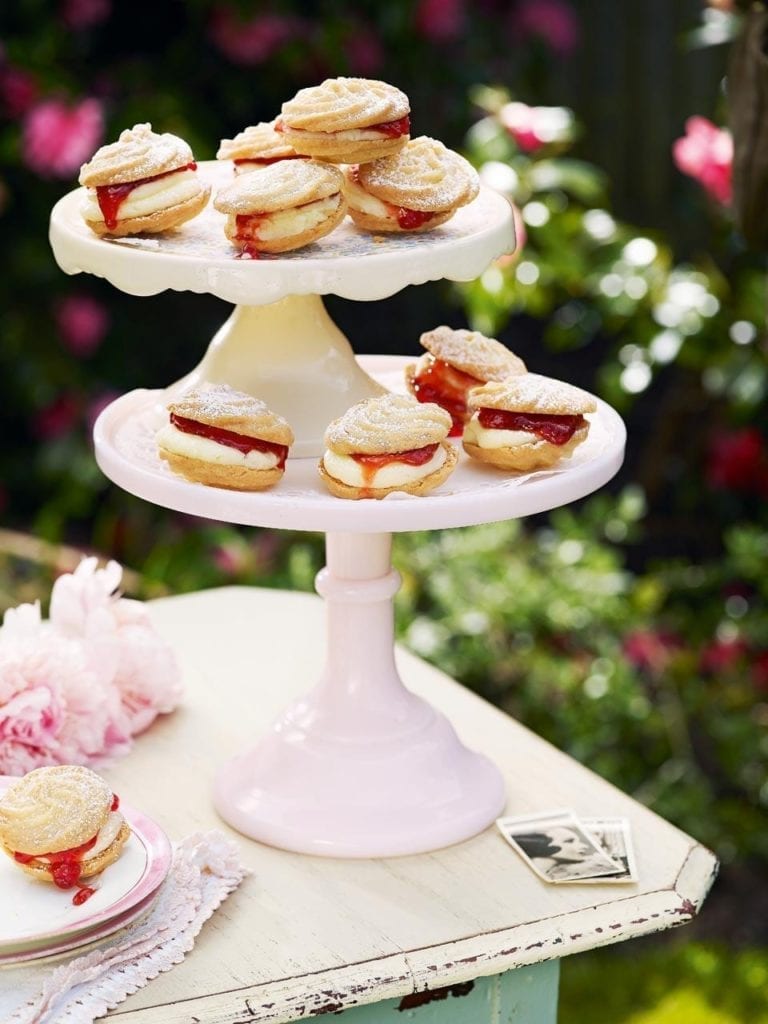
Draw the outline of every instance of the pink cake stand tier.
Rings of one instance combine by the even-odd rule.
[[[246,525],[326,532],[327,563],[316,582],[327,609],[327,661],[307,695],[286,710],[253,745],[221,767],[214,784],[214,800],[221,817],[247,836],[285,849],[328,856],[371,857],[425,852],[469,838],[491,824],[506,803],[502,776],[488,758],[463,746],[447,718],[405,686],[395,666],[393,600],[400,582],[391,564],[391,533],[477,524],[532,514],[563,505],[598,489],[617,472],[623,457],[625,430],[616,412],[599,400],[587,441],[557,470],[515,477],[471,462],[461,451],[456,471],[441,487],[422,499],[398,493],[383,500],[345,501],[326,493],[316,471],[325,424],[362,396],[403,388],[404,357],[354,357],[351,347],[327,318],[318,295],[332,293],[363,301],[385,297],[410,284],[442,277],[467,281],[482,273],[493,258],[515,247],[508,201],[484,188],[478,198],[449,223],[429,234],[377,240],[348,226],[293,257],[251,263],[233,260],[211,209],[177,235],[120,244],[91,237],[76,217],[79,190],[62,199],[52,213],[51,238],[57,260],[68,273],[93,272],[132,294],[151,294],[166,288],[206,291],[242,304],[213,341],[197,370],[166,390],[127,393],[105,409],[93,429],[97,462],[108,477],[124,489],[156,504],[198,516]],[[166,421],[169,398],[200,380],[223,381],[264,398],[286,400],[275,408],[301,427],[282,482],[270,491],[244,494],[193,484],[173,475],[156,453],[155,433]],[[224,171],[202,164],[214,182]]]

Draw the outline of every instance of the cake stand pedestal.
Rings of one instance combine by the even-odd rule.
[[[402,684],[394,663],[392,602],[400,581],[390,562],[391,533],[477,524],[541,512],[579,498],[603,485],[622,464],[625,434],[621,419],[600,400],[586,441],[559,469],[515,477],[460,456],[456,471],[440,488],[424,498],[395,493],[380,501],[346,501],[332,497],[319,481],[316,456],[332,407],[341,412],[357,399],[354,388],[403,390],[405,357],[367,357],[356,360],[346,341],[325,316],[319,296],[329,292],[364,301],[390,295],[406,285],[439,278],[471,280],[495,257],[515,246],[510,206],[503,198],[485,189],[449,223],[429,234],[378,239],[345,226],[317,244],[288,257],[261,261],[233,260],[214,212],[210,209],[175,235],[126,243],[94,238],[78,217],[79,190],[62,199],[52,213],[51,238],[57,260],[66,272],[95,272],[131,294],[152,294],[167,288],[208,291],[240,305],[195,372],[165,391],[134,391],[114,401],[101,414],[94,428],[96,459],[107,476],[124,489],[166,508],[243,525],[326,532],[328,566],[318,575],[317,588],[326,601],[328,625],[326,663],[312,689],[277,718],[270,730],[219,770],[214,787],[215,805],[223,818],[246,835],[289,850],[333,856],[366,857],[424,852],[462,840],[488,826],[503,808],[506,795],[498,770],[485,756],[462,745],[448,720]],[[155,433],[167,421],[168,398],[195,381],[220,380],[261,397],[306,432],[291,452],[282,481],[268,492],[246,493],[201,486],[174,475],[156,453]],[[258,650],[254,650],[254,700],[258,700]],[[214,180],[222,168],[202,166]]]

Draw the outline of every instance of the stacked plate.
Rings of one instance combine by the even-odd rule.
[[[121,803],[120,808],[133,831],[118,860],[91,882],[96,892],[81,906],[74,905],[72,898],[77,889],[62,890],[51,884],[36,880],[19,869],[7,855],[0,853],[0,966],[59,954],[97,943],[122,929],[150,910],[172,865],[172,850],[168,838],[155,822],[136,810]],[[0,776],[0,795],[13,780]]]

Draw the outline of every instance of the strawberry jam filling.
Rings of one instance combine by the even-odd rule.
[[[237,158],[232,161],[236,166],[247,165],[255,165],[264,166],[290,159],[308,159],[310,158],[300,154],[290,154],[286,156],[250,158]]]
[[[352,453],[351,456],[360,466],[366,486],[371,486],[374,478],[380,469],[395,462],[417,467],[427,464],[434,455],[438,447],[437,443],[424,447],[400,452],[376,454]]]
[[[70,888],[78,882],[81,872],[81,861],[85,853],[95,845],[98,837],[98,832],[87,842],[76,847],[60,851],[32,855],[14,851],[14,859],[21,864],[27,864],[33,861],[40,861],[44,867],[50,870],[54,882],[59,888],[66,889]]]
[[[370,131],[374,131],[386,137],[393,138],[397,138],[410,132],[410,115],[408,114],[398,119],[371,125],[367,125],[360,128],[350,130]],[[286,129],[282,119],[278,119],[274,126],[275,131],[282,132]],[[338,133],[334,132],[318,132],[312,134],[323,134],[334,135]],[[305,129],[292,128],[293,131],[301,131]]]
[[[72,898],[72,903],[77,906],[84,904],[96,891],[93,887],[87,886],[81,886]]]
[[[413,382],[413,388],[418,401],[425,403],[436,403],[446,410],[452,417],[453,425],[449,436],[456,437],[463,433],[463,425],[467,417],[466,395],[470,389],[481,385],[485,382],[455,368],[441,360],[433,359],[426,368],[417,375]]]
[[[530,432],[550,443],[561,446],[569,442],[577,430],[586,425],[586,421],[582,415],[557,415],[516,412],[495,409],[481,408],[478,414],[478,419],[481,426],[487,429]]]
[[[120,207],[133,190],[142,185],[187,170],[196,170],[197,165],[194,161],[188,164],[160,174],[120,184],[95,186],[97,201],[107,228],[112,230],[117,226]]]
[[[275,454],[277,461],[277,468],[284,468],[288,450],[288,446],[248,436],[190,419],[171,414],[171,423],[179,430],[185,433],[207,438],[215,442],[247,454],[252,451],[258,451]]]
[[[429,212],[419,211],[403,207],[395,207],[397,221],[400,228],[404,230],[413,230],[421,227],[437,216],[437,212]]]

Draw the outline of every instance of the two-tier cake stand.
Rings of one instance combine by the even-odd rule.
[[[347,223],[313,246],[280,258],[236,260],[222,232],[222,217],[210,207],[174,235],[110,241],[94,237],[79,216],[83,189],[67,194],[52,211],[51,242],[57,262],[66,273],[92,272],[132,295],[150,295],[168,289],[210,293],[236,304],[235,312],[214,338],[197,369],[164,391],[137,390],[120,397],[103,411],[93,430],[97,462],[108,477],[127,491],[170,509],[241,525],[326,532],[327,566],[318,574],[317,589],[327,603],[327,655],[315,685],[244,752],[222,767],[214,783],[214,801],[221,816],[244,834],[276,846],[307,853],[363,857],[423,852],[462,840],[484,829],[501,811],[507,798],[498,769],[482,754],[465,748],[447,718],[405,687],[394,666],[393,599],[400,583],[390,558],[392,532],[464,526],[529,515],[566,504],[602,486],[620,468],[626,435],[620,416],[599,399],[587,441],[559,469],[516,477],[461,458],[454,474],[426,498],[394,493],[383,500],[346,501],[327,494],[316,471],[325,426],[355,402],[386,389],[403,390],[404,357],[355,357],[348,342],[326,315],[320,295],[331,293],[361,301],[382,299],[409,285],[437,279],[472,280],[496,257],[515,248],[511,209],[505,198],[484,187],[477,199],[433,233],[371,237]],[[173,395],[199,381],[223,382],[261,398],[291,423],[297,438],[282,482],[263,493],[236,492],[194,484],[174,475],[156,454],[155,433],[167,420],[166,404]],[[202,163],[199,172],[216,186],[230,180],[231,169]],[[245,682],[258,703],[259,651],[253,650],[253,678]],[[414,338],[402,338],[402,347],[414,349]]]

